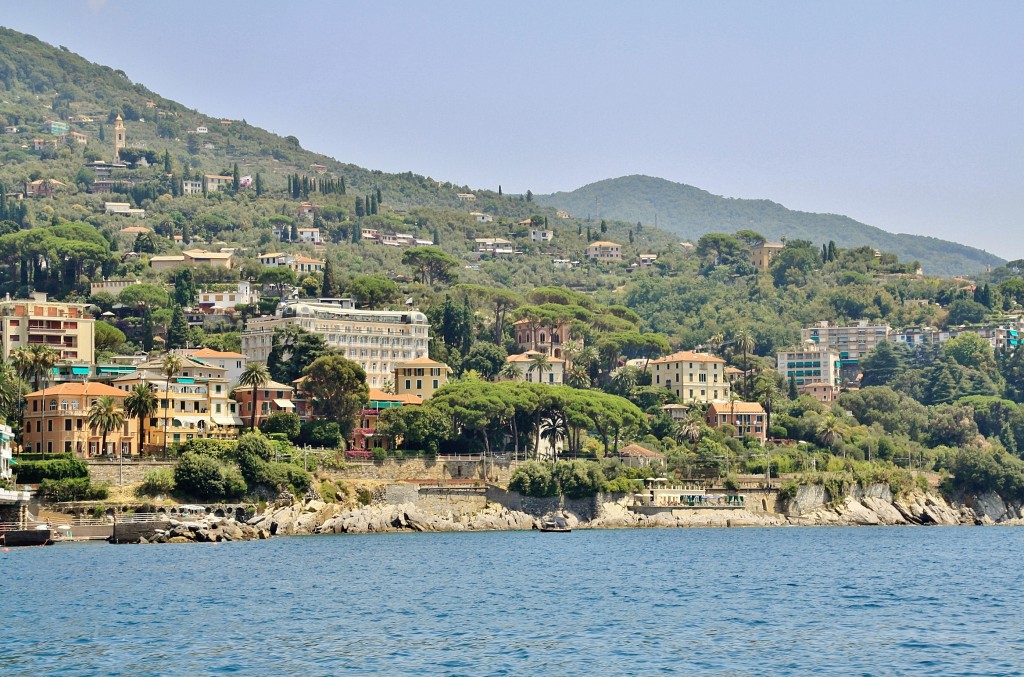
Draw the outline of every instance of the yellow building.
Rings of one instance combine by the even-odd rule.
[[[154,359],[139,365],[135,372],[115,379],[112,384],[126,396],[136,384],[145,383],[154,389],[158,403],[157,413],[147,422],[145,429],[147,449],[162,449],[164,445],[164,431],[166,426],[167,446],[182,444],[192,439],[234,439],[244,423],[237,411],[237,403],[229,398],[229,382],[222,367],[181,356],[182,368],[168,380],[161,370],[161,359]]]
[[[784,249],[784,244],[777,242],[766,242],[761,245],[751,248],[751,260],[754,266],[763,271],[768,271],[771,261],[778,253]]]
[[[103,396],[111,396],[123,410],[124,398],[128,395],[124,391],[101,383],[91,382],[87,383],[64,383],[30,393],[26,396],[27,404],[23,421],[22,444],[25,452],[55,454],[69,453],[80,459],[103,455],[130,455],[138,452],[137,420],[126,418],[124,426],[107,434],[106,449],[102,448],[102,431],[90,428],[88,420],[89,409],[93,402]]]
[[[654,386],[668,388],[683,402],[699,401],[704,402],[729,401],[730,397],[730,385],[725,374],[725,361],[713,355],[688,351],[681,351],[671,355],[650,361]]]
[[[552,385],[564,385],[565,361],[559,358],[549,357],[546,363],[546,368],[542,371],[535,368],[534,358],[542,353],[535,351],[528,351],[524,353],[508,356],[506,362],[514,367],[521,373],[521,378],[527,382],[534,382]]]
[[[9,359],[11,352],[19,348],[27,348],[38,345],[50,347],[57,353],[61,361],[91,364],[94,360],[95,319],[87,313],[89,305],[48,301],[45,292],[33,292],[32,299],[0,300],[0,340],[4,360]]]
[[[179,255],[162,255],[150,257],[149,266],[155,270],[169,270],[181,266],[209,265],[213,267],[230,269],[232,265],[232,252],[210,252],[203,250],[193,249],[184,251]]]
[[[436,391],[447,383],[452,370],[446,364],[432,360],[427,357],[421,357],[414,360],[395,364],[395,394],[400,395],[414,395],[422,401],[430,398]]]

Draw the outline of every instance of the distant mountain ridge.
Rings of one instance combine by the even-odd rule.
[[[573,191],[533,196],[538,204],[564,209],[576,216],[634,221],[640,220],[646,225],[653,225],[655,213],[660,228],[692,240],[711,232],[732,232],[742,229],[755,230],[771,240],[788,239],[808,239],[820,245],[834,239],[840,247],[868,246],[897,254],[902,262],[918,261],[927,274],[949,276],[984,272],[988,266],[997,267],[1006,261],[977,248],[931,237],[906,234],[894,234],[841,215],[793,211],[773,201],[722,197],[692,186],[654,177],[633,175],[591,183]]]

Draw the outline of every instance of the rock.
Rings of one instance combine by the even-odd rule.
[[[140,536],[140,537],[138,541],[139,544],[147,544],[150,542],[144,536]]]
[[[988,523],[997,523],[1013,516],[1008,513],[1007,506],[999,496],[993,492],[988,492],[974,497],[971,506],[976,514],[984,521],[987,517]]]
[[[171,536],[167,542],[172,543],[189,543],[193,540],[183,536],[182,536]]]
[[[906,520],[899,510],[892,505],[892,503],[880,498],[868,495],[861,499],[861,503],[869,510],[876,514],[879,520],[883,524],[888,525],[907,524]]]
[[[881,521],[877,514],[851,496],[847,496],[843,503],[837,508],[836,512],[846,521],[851,524],[858,525],[880,525]]]

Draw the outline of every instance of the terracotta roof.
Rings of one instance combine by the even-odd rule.
[[[150,228],[143,226],[129,226],[121,229],[120,230],[121,233],[142,233],[151,232]]]
[[[270,253],[260,254],[258,258],[260,258],[277,257],[284,256],[285,254],[281,252],[274,252]]]
[[[618,243],[607,241],[597,241],[592,243],[588,248],[593,247],[619,247],[623,246]]]
[[[190,357],[207,358],[245,358],[246,356],[242,354],[234,352],[224,352],[215,350],[208,348],[201,348],[190,353]]]
[[[307,257],[300,255],[295,256],[295,261],[298,263],[307,263],[322,264],[326,263],[323,260]]]
[[[689,351],[680,351],[670,355],[650,361],[652,364],[682,362],[715,362],[724,364],[726,361],[711,354]]]
[[[294,390],[293,386],[286,385],[269,379],[259,390]],[[240,391],[247,391],[252,390],[252,386],[247,386],[239,385],[233,390]]]
[[[631,444],[621,449],[618,452],[620,456],[643,458],[665,458],[664,454],[650,450],[636,444]]]
[[[737,401],[733,402],[713,402],[708,409],[708,415],[717,414],[765,414],[765,411],[760,403],[756,402],[750,402]]]
[[[441,367],[450,371],[451,369],[447,364],[433,360],[425,356],[413,360],[396,364],[396,368],[417,367]]]
[[[401,394],[399,395],[386,393],[380,389],[370,388],[368,395],[368,401],[377,401],[400,402],[404,404],[422,404],[422,400],[417,396],[409,394]]]
[[[28,394],[26,397],[41,396],[45,395],[98,396],[126,397],[129,394],[125,391],[105,384],[95,382],[87,383],[64,383]]]

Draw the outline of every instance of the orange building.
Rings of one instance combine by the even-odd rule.
[[[256,416],[256,425],[258,426],[273,413],[280,411],[296,413],[296,404],[292,401],[296,390],[290,386],[273,381],[268,381],[258,392],[256,405],[258,409]],[[253,386],[237,386],[233,392],[233,399],[238,403],[237,412],[247,427],[250,423],[254,405]]]
[[[766,413],[761,404],[756,402],[731,401],[733,402],[712,402],[705,415],[705,421],[710,427],[717,428],[722,425],[727,424],[734,426],[736,430],[734,437],[738,438],[749,437],[757,438],[763,445],[767,439],[766,420]]]
[[[87,458],[103,455],[129,455],[138,453],[138,420],[126,418],[124,427],[107,433],[106,448],[102,449],[102,431],[90,428],[88,420],[89,409],[93,402],[103,396],[111,396],[122,409],[127,392],[101,383],[90,382],[86,383],[63,383],[26,395],[27,405],[23,423],[22,441],[25,452],[56,454],[69,453],[78,458]]]

